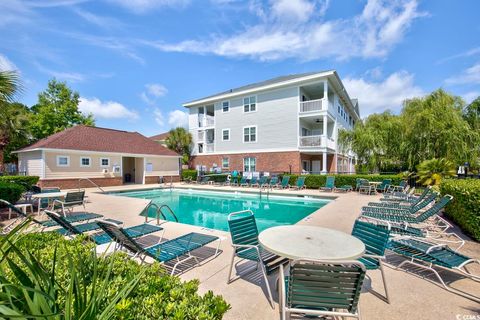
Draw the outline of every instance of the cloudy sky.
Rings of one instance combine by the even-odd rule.
[[[94,113],[99,126],[130,130],[152,135],[186,123],[186,114],[181,103],[232,88],[282,75],[330,69],[337,70],[351,96],[359,98],[362,116],[388,109],[398,112],[405,98],[421,95],[441,87],[469,101],[480,95],[480,25],[478,21],[480,1],[474,0],[417,0],[265,0],[32,0],[1,0],[0,5],[0,70],[19,70],[25,89],[19,100],[30,106],[36,102],[38,92],[44,90],[49,79],[54,77],[67,83],[81,95],[81,111]]]

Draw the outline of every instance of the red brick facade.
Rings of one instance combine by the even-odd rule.
[[[157,176],[146,176],[145,179],[145,184],[158,184],[159,182],[159,177]],[[171,181],[170,179],[172,178],[172,182],[179,182],[180,180],[180,176],[175,176],[169,177],[171,176],[167,176],[163,177],[163,183],[168,183]]]
[[[58,187],[62,189],[89,188],[94,187],[94,185],[88,181],[84,180],[80,181],[80,186],[78,178],[70,178],[68,179],[44,179],[39,181],[39,187]],[[123,185],[123,181],[122,177],[111,177],[107,178],[90,178],[94,183],[101,187],[118,186]],[[159,176],[145,176],[145,184],[159,184]],[[180,182],[180,177],[178,176],[173,176],[173,182]],[[167,183],[170,182],[170,177],[165,177]]]

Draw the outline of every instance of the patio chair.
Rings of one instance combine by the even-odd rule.
[[[414,207],[419,205],[425,201],[433,198],[433,200],[439,195],[430,189],[426,189],[427,191],[413,201],[404,203],[405,202],[369,202],[367,206],[368,207],[388,208],[399,209],[409,210]]]
[[[320,187],[320,190],[324,191],[328,191],[332,192],[334,190],[335,186],[335,176],[327,176],[326,178],[326,182],[324,187]]]
[[[388,189],[387,188],[387,193],[391,193],[390,194],[397,192],[401,193],[405,193],[408,189],[409,188],[408,183],[406,180],[402,180],[398,185],[390,185]]]
[[[245,178],[244,180],[243,177],[241,183],[240,181],[240,186],[242,187],[246,187],[250,185],[250,184],[246,177]]]
[[[398,214],[403,214],[412,215],[417,213],[421,210],[426,207],[437,199],[439,193],[433,192],[421,201],[411,206],[399,206],[401,205],[389,207],[385,206],[380,207],[372,206],[366,206],[362,207],[362,213],[375,213]]]
[[[275,176],[271,178],[267,186],[268,187],[270,187],[272,189],[278,187],[279,182],[278,177],[279,176]]]
[[[335,191],[339,192],[337,191],[345,192],[349,192],[353,190],[353,187],[350,185],[341,185],[343,186],[335,187],[333,191],[335,192]]]
[[[267,188],[269,185],[269,178],[270,177],[266,176],[261,177],[264,178],[263,183],[260,183],[259,181],[259,187],[262,188]]]
[[[232,183],[232,187],[234,185],[240,186],[246,183],[247,183],[247,179],[246,176],[242,176],[239,181],[237,180],[233,185]]]
[[[84,210],[86,210],[85,203],[85,191],[83,190],[81,191],[67,192],[67,193],[63,201],[61,200],[55,199],[53,202],[52,207],[53,211],[61,208],[63,215],[66,216],[65,208],[66,209],[70,211],[70,214],[76,206],[83,206]]]
[[[412,237],[403,237],[390,240],[389,249],[398,254],[408,258],[396,267],[400,268],[406,264],[408,264],[428,270],[433,272],[444,288],[449,291],[470,299],[476,301],[480,302],[480,297],[472,295],[451,287],[447,285],[443,279],[434,267],[453,271],[476,281],[480,281],[480,275],[472,274],[465,266],[475,264],[480,264],[480,261],[469,257],[454,251],[444,244],[437,244],[425,240]]]
[[[366,179],[360,179],[359,184],[357,188],[358,192],[361,193],[367,194],[369,195],[375,192],[375,190],[374,186],[370,184],[370,182]]]
[[[251,184],[250,186],[253,187],[259,187],[266,183],[268,178],[267,176],[263,176],[258,179],[257,180],[256,182]]]
[[[385,293],[385,298],[388,304],[390,303],[384,270],[383,262],[386,258],[385,253],[389,240],[390,234],[390,227],[384,228],[380,226],[362,221],[356,220],[352,231],[352,235],[362,241],[365,245],[365,254],[358,260],[363,263],[367,270],[376,270],[380,269],[382,277]]]
[[[192,232],[170,240],[165,241],[149,247],[142,247],[134,238],[127,229],[122,228],[114,224],[106,222],[99,222],[100,227],[104,230],[104,232],[122,247],[133,253],[135,257],[139,257],[143,263],[147,256],[161,263],[168,262],[177,259],[170,274],[173,275],[178,265],[194,258],[198,266],[200,264],[197,257],[191,254],[191,252],[204,246],[214,241],[219,241],[213,257],[217,257],[221,241],[220,237]],[[183,256],[187,256],[185,259],[179,259]]]
[[[260,244],[258,240],[258,231],[255,218],[253,212],[250,210],[245,210],[228,214],[228,224],[232,240],[233,254],[231,260],[227,283],[228,284],[232,282],[231,278],[235,257],[256,262],[256,268],[249,271],[257,270],[260,264],[271,306],[274,307],[273,299],[268,281],[267,276],[277,270],[281,264],[287,263],[288,260],[280,257],[264,249]]]
[[[73,224],[57,213],[52,211],[46,210],[46,214],[66,231],[61,233],[67,236],[79,235],[82,234],[86,235],[89,240],[93,241],[96,245],[101,245],[112,241],[109,235],[103,232],[95,234],[87,234],[82,232],[82,228],[86,228],[86,226],[79,225],[80,227]],[[140,225],[134,226],[124,229],[130,236],[135,238],[150,234],[156,232],[165,230],[161,227],[145,223]],[[99,220],[94,222],[101,228],[101,223],[109,223],[117,226],[118,221],[112,220],[105,220],[101,221]],[[91,229],[86,231],[92,231]],[[95,230],[100,228],[96,228]],[[162,237],[163,239],[163,232]]]
[[[380,201],[383,202],[399,202],[410,203],[418,201],[418,198],[423,198],[431,192],[431,188],[430,186],[426,188],[425,188],[421,195],[417,196],[415,194],[415,187],[410,188],[408,193],[396,192],[392,194],[384,194],[382,199],[381,197]]]
[[[360,318],[358,306],[362,285],[366,274],[366,268],[361,262],[357,261],[331,262],[327,261],[294,260],[290,265],[288,276],[284,275],[283,265],[280,266],[279,302],[281,315],[282,320],[290,318],[290,314],[297,314],[311,316],[354,317],[358,319]]]
[[[301,177],[298,177],[295,185],[291,186],[290,187],[291,190],[299,190],[304,189],[306,188],[305,183],[305,177],[303,176],[299,176]]]
[[[254,176],[253,176],[251,180],[249,182],[248,186],[251,187],[255,186],[256,185],[258,181],[258,177]]]
[[[383,181],[374,189],[378,192],[380,192],[385,193],[391,185],[392,179],[383,179]]]
[[[284,175],[282,178],[281,182],[278,187],[281,189],[286,189],[290,188],[289,182],[290,180],[290,176]],[[298,182],[298,179],[297,180]]]

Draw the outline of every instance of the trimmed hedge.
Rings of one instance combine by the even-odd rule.
[[[457,180],[455,179],[446,179],[441,182],[440,189],[442,195],[449,194],[454,197],[452,202],[448,204],[445,210],[446,215],[450,218],[465,232],[478,241],[480,241],[480,180],[476,179]]]
[[[381,182],[384,179],[392,179],[392,184],[397,185],[404,179],[399,175],[372,175],[364,174],[354,175],[350,174],[328,175],[322,175],[310,174],[305,176],[305,184],[306,188],[311,189],[317,189],[321,187],[325,186],[327,176],[335,176],[335,186],[351,185],[352,187],[356,187],[356,179],[359,178],[366,179],[370,181],[377,181]],[[283,175],[286,175],[290,176],[289,184],[292,185],[296,184],[297,179],[300,175],[288,174],[284,174],[279,177],[281,179]]]
[[[182,182],[188,178],[192,180],[197,180],[197,172],[196,170],[192,170],[188,169],[189,170],[182,170],[181,175]]]
[[[0,199],[2,199],[14,204],[20,199],[23,192],[25,192],[25,188],[21,185],[14,183],[12,183],[0,182]]]
[[[37,184],[40,177],[36,176],[0,176],[0,183],[2,182],[6,182],[15,183],[24,186],[26,190],[30,190],[32,186]]]

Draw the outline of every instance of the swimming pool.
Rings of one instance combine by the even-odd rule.
[[[249,209],[253,211],[255,215],[259,231],[273,226],[294,224],[312,213],[327,204],[331,200],[309,197],[285,196],[271,195],[267,197],[264,193],[261,198],[259,193],[230,192],[207,191],[195,189],[148,189],[150,190],[113,192],[114,195],[145,199],[151,199],[154,204],[161,205],[166,204],[173,210],[180,223],[202,226],[207,228],[228,231],[227,217],[229,213]],[[152,207],[149,211],[149,216],[156,217],[155,211]],[[165,209],[168,220],[174,220],[169,218]]]

